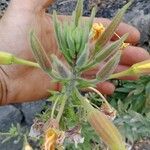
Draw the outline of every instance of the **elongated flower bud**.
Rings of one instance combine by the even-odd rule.
[[[118,78],[126,76],[138,75],[138,76],[146,74],[150,74],[150,60],[146,60],[144,61],[143,61],[139,63],[137,63],[133,65],[128,69],[124,71],[111,75],[110,79],[114,78]]]
[[[10,53],[0,51],[0,65],[9,65],[14,64],[25,65],[33,67],[39,67],[37,68],[41,67],[36,63],[26,60],[19,58]]]
[[[5,52],[0,52],[0,64],[5,65],[7,65],[12,64],[14,57],[12,54]]]
[[[105,144],[107,144],[108,147],[112,150],[126,150],[124,143],[121,136],[119,132],[112,122],[102,113],[96,109],[91,106],[87,99],[84,99],[83,102],[84,106],[87,110],[87,118],[92,127],[94,128],[97,134],[101,137]]]

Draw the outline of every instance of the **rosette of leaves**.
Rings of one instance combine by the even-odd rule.
[[[60,52],[64,57],[66,62],[64,62],[55,55],[51,53],[51,57],[48,57],[39,41],[36,36],[35,32],[31,32],[30,37],[30,41],[33,53],[36,59],[40,66],[53,80],[62,84],[62,90],[59,92],[51,92],[55,95],[53,97],[51,118],[56,119],[60,126],[61,130],[67,130],[71,126],[75,126],[75,124],[82,124],[82,120],[88,120],[89,122],[96,131],[96,133],[100,136],[110,149],[115,150],[125,150],[124,142],[122,140],[121,136],[116,128],[108,118],[102,113],[98,109],[94,108],[88,99],[81,95],[79,91],[83,88],[94,87],[97,83],[102,82],[108,79],[115,69],[119,62],[121,54],[121,47],[123,43],[127,38],[128,34],[126,34],[118,40],[109,45],[108,44],[109,41],[114,34],[118,26],[122,19],[125,12],[131,4],[131,1],[123,7],[116,15],[111,23],[106,29],[105,31],[96,41],[92,42],[92,47],[90,46],[92,39],[91,35],[91,31],[95,16],[96,12],[96,7],[93,8],[91,15],[89,19],[82,18],[83,8],[83,0],[78,0],[76,8],[70,20],[63,21],[59,21],[55,10],[53,16],[54,29],[56,34],[56,38]],[[101,62],[106,62],[102,69],[99,70],[94,78],[90,80],[82,77],[82,75],[85,71],[97,66]],[[74,120],[73,124],[69,125],[68,118],[71,116]]]

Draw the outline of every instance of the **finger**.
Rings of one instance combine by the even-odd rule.
[[[129,33],[128,40],[127,38],[126,42],[134,44],[138,43],[140,39],[140,32],[134,27],[125,23],[120,23],[120,25],[118,27],[116,32],[120,37],[126,33]],[[109,19],[103,18],[97,18],[96,17],[95,22],[101,22],[104,26],[108,26],[111,22]],[[119,39],[115,36],[111,39],[114,40]]]
[[[41,3],[42,3],[42,7],[45,8],[46,8],[56,0],[42,0]]]
[[[114,73],[116,73],[124,71],[130,68],[129,67],[129,66],[122,65],[118,65],[118,67],[116,69]],[[119,78],[119,79],[124,80],[136,80],[140,77],[136,76],[127,76],[123,77]]]
[[[132,65],[139,62],[150,59],[150,56],[148,52],[142,48],[138,47],[130,46],[122,50],[122,54],[120,62],[120,64],[125,65],[131,66]]]
[[[105,95],[105,94],[108,95],[112,95],[113,94],[115,90],[115,86],[111,83],[107,81],[105,81],[105,82],[97,84],[96,86],[97,90],[101,92],[101,93]]]

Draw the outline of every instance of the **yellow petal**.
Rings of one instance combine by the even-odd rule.
[[[58,136],[55,130],[51,128],[49,128],[45,133],[44,149],[45,150],[55,150],[55,147]]]
[[[95,40],[99,38],[103,33],[105,30],[105,26],[104,28],[103,24],[99,23],[94,23],[92,27],[92,36],[93,40]]]

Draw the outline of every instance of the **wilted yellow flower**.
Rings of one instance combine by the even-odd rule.
[[[104,28],[103,24],[99,23],[94,23],[92,27],[92,36],[93,40],[95,40],[99,38],[103,33],[105,30],[105,26]]]
[[[109,79],[118,78],[126,76],[130,76],[135,75],[137,76],[138,74],[138,76],[146,74],[150,74],[150,60],[147,60],[143,61],[139,63],[137,63],[133,65],[128,69],[124,71],[114,74],[111,75]]]
[[[56,133],[55,129],[49,128],[45,133],[44,149],[45,150],[55,150],[56,142],[58,138],[57,131]]]
[[[103,33],[105,30],[105,28],[103,24],[101,23],[94,23],[92,27],[92,38],[93,40],[97,40]],[[124,43],[124,41],[121,47],[121,49],[123,49],[129,46],[131,44],[127,43]],[[120,40],[120,37],[117,33],[113,33],[119,38]]]

